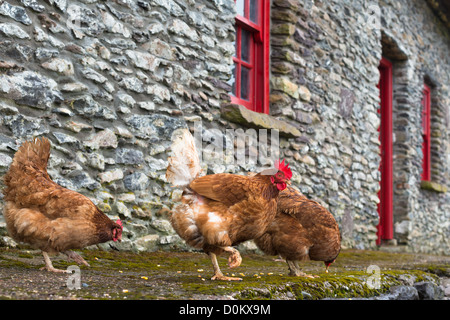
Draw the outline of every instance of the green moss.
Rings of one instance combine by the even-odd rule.
[[[446,193],[448,189],[445,185],[442,185],[435,182],[430,181],[426,181],[422,180],[421,183],[421,188],[426,190],[438,192],[442,193]]]
[[[291,277],[287,275],[288,270],[286,264],[271,257],[261,255],[243,254],[243,263],[239,268],[231,270],[226,267],[226,257],[219,257],[218,261],[224,273],[244,278],[240,282],[211,281],[212,269],[210,259],[204,253],[190,252],[152,252],[138,253],[128,252],[83,250],[79,252],[91,266],[81,266],[83,287],[76,291],[70,291],[65,287],[64,276],[52,274],[37,270],[44,263],[40,251],[28,252],[17,249],[4,250],[0,247],[0,271],[10,270],[12,275],[21,272],[26,275],[35,272],[45,279],[41,284],[56,283],[51,289],[37,290],[41,295],[49,291],[66,298],[71,295],[84,299],[183,299],[231,296],[238,299],[311,299],[368,297],[388,292],[390,287],[394,285],[404,284],[408,281],[438,281],[438,274],[448,269],[448,265],[444,262],[425,264],[414,255],[408,254],[398,254],[374,251],[343,250],[336,263],[332,265],[328,274],[324,273],[323,262],[302,262],[302,271],[319,276],[318,278]],[[375,290],[366,283],[372,274],[366,272],[368,265],[379,265],[381,286]],[[23,292],[27,296],[33,297],[35,288],[28,293],[29,283],[12,282],[14,287],[8,292]],[[63,269],[72,264],[63,255],[51,258],[55,267]],[[0,290],[0,297],[9,297],[3,286]],[[2,279],[7,280],[7,274],[0,273]]]

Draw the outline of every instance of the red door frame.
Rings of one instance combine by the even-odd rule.
[[[422,149],[423,153],[422,170],[423,168],[421,179],[427,181],[431,181],[431,140],[430,142],[431,134],[431,91],[430,87],[425,84],[424,85],[422,103],[422,126],[423,144]]]
[[[388,240],[393,239],[393,150],[393,145],[392,106],[393,96],[392,89],[393,85],[392,74],[392,62],[383,57],[380,62],[379,68],[380,74],[380,80],[378,86],[380,93],[381,107],[380,105],[381,121],[379,131],[380,132],[381,152],[380,172],[381,172],[380,190],[379,194],[380,202],[378,206],[379,219],[377,244],[380,245],[382,240]]]

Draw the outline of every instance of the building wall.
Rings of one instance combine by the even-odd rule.
[[[59,184],[86,194],[104,211],[112,217],[119,215],[125,222],[125,240],[120,245],[124,249],[149,250],[186,247],[174,233],[166,217],[179,193],[166,183],[164,176],[172,131],[180,127],[192,127],[201,120],[204,146],[211,145],[215,133],[231,129],[259,128],[257,115],[245,113],[229,103],[231,67],[234,50],[234,2],[230,0],[199,1],[181,0],[158,1],[10,1],[2,3],[0,10],[0,176],[4,173],[21,142],[34,136],[47,136],[53,145],[48,172]],[[334,214],[340,226],[345,247],[375,248],[379,183],[379,128],[378,64],[382,54],[394,60],[394,229],[397,243],[415,251],[449,253],[449,199],[447,194],[423,189],[420,181],[421,159],[421,90],[424,78],[433,85],[433,163],[432,180],[441,186],[446,184],[448,173],[448,122],[450,58],[449,33],[423,1],[322,1],[272,0],[271,21],[270,118],[265,119],[265,128],[279,127],[281,155],[290,163],[294,173],[293,182],[307,196],[320,202]],[[232,160],[213,162],[214,155],[203,153],[209,173],[227,172],[240,173],[257,169],[255,165],[240,165]]]
[[[5,1],[0,6],[0,37],[2,44],[0,50],[0,175],[4,175],[20,143],[35,136],[47,136],[52,142],[52,151],[48,170],[53,179],[63,186],[86,194],[106,213],[113,217],[118,215],[124,219],[125,239],[120,246],[125,249],[154,249],[159,245],[164,247],[171,246],[176,239],[167,217],[173,189],[166,183],[164,175],[167,164],[167,152],[173,130],[191,125],[196,120],[220,124],[220,102],[228,99],[231,56],[233,51],[235,3],[229,1],[150,1]]]
[[[445,188],[448,184],[449,170],[449,116],[450,94],[449,90],[450,76],[450,39],[449,32],[423,1],[387,1],[381,7],[382,17],[382,45],[383,54],[391,57],[394,67],[394,132],[395,136],[394,151],[394,234],[399,244],[407,245],[410,250],[422,252],[450,253],[450,205],[448,193],[442,193],[429,188],[421,182],[422,161],[421,110],[422,91],[424,82],[431,87],[431,181]]]

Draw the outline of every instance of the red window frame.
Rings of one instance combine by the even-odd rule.
[[[427,181],[431,181],[431,88],[424,84],[423,92],[422,105],[422,133],[423,139],[422,150],[423,154],[422,167],[422,180]]]
[[[378,86],[380,95],[380,106],[379,110],[381,119],[379,131],[381,144],[380,147],[381,155],[380,168],[381,176],[379,196],[380,201],[378,207],[379,218],[377,245],[380,245],[382,240],[388,240],[393,239],[393,136],[392,113],[393,90],[392,63],[387,59],[383,57],[380,62],[379,66],[380,78]]]
[[[235,18],[236,38],[236,52],[234,57],[233,55],[234,71],[233,93],[230,96],[233,103],[240,104],[253,111],[269,114],[269,67],[270,15],[270,0],[238,0],[244,7],[244,16],[238,14]],[[241,72],[243,67],[248,68],[250,71],[247,90],[248,94],[248,100],[241,97],[241,88],[242,84],[241,77]],[[250,33],[249,48],[249,61],[243,60],[241,56],[242,40],[242,31]],[[250,6],[253,1],[258,4],[257,11],[257,22],[250,21]]]

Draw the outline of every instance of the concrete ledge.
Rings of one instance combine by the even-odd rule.
[[[301,135],[300,131],[295,127],[291,125],[286,122],[276,119],[269,115],[262,113],[258,113],[247,109],[244,106],[230,103],[222,104],[221,109],[221,114],[223,118],[231,122],[238,123],[251,128],[262,129],[275,129],[279,131],[280,136],[291,138],[300,137]]]
[[[421,188],[425,190],[433,191],[443,193],[447,192],[448,188],[444,185],[439,184],[435,182],[429,181],[421,181]]]

